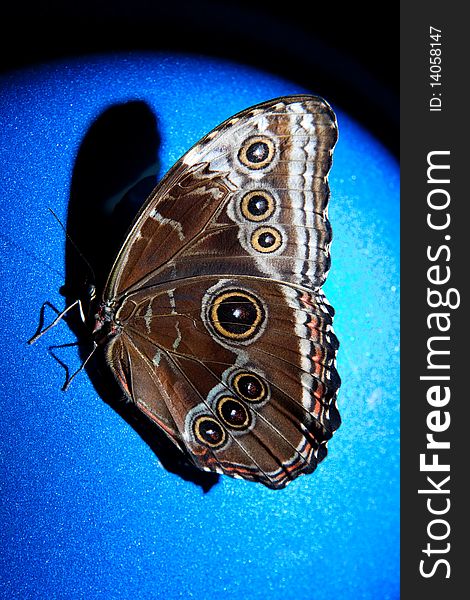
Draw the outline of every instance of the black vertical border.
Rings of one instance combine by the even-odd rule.
[[[464,4],[450,0],[409,2],[401,0],[401,102],[400,156],[401,164],[401,277],[402,281],[401,336],[401,596],[404,600],[422,598],[466,597],[470,568],[467,564],[470,502],[467,495],[468,459],[470,455],[468,418],[470,401],[465,375],[470,372],[469,358],[468,280],[470,272],[470,240],[469,215],[470,139],[467,92],[470,69],[470,30]],[[420,375],[450,375],[450,381],[439,384],[449,386],[451,396],[447,405],[440,408],[442,423],[445,419],[444,411],[449,411],[450,428],[435,434],[435,439],[450,442],[450,449],[439,450],[439,463],[450,465],[450,472],[424,472],[420,470],[420,454],[428,452],[427,463],[431,462],[434,450],[426,450],[429,413],[435,409],[427,402],[427,388],[440,383],[420,380]],[[450,155],[434,161],[450,164],[450,184],[435,184],[427,182],[428,152],[449,151]],[[431,87],[430,52],[430,26],[441,30],[441,86]],[[443,294],[451,287],[459,291],[460,307],[431,309],[427,300],[427,287],[441,290]],[[440,364],[450,364],[450,369],[430,371],[427,367],[429,337],[449,335],[450,341],[433,342],[451,353],[440,357]],[[446,189],[450,196],[449,208],[437,212],[428,206],[428,195],[432,187]],[[437,331],[433,319],[429,329],[427,317],[437,311],[448,313],[451,325],[447,333]],[[439,263],[441,276],[450,270],[450,282],[438,286],[429,282],[428,269]],[[445,230],[434,230],[426,223],[429,212],[443,223],[447,212],[452,220]],[[442,95],[442,111],[429,111],[433,92]],[[430,539],[428,532],[439,538],[448,532],[445,523],[430,523],[435,519],[447,520],[450,528],[449,535],[441,540]],[[450,493],[418,493],[418,490],[436,489],[426,476],[433,478],[436,486]],[[432,515],[428,509],[428,497],[432,510],[450,509],[444,515]],[[434,258],[442,245],[451,251],[442,250],[433,262],[427,256],[428,246]],[[423,559],[422,569],[431,577],[422,577],[419,565]],[[445,194],[436,193],[432,198],[445,200]],[[424,553],[430,543],[431,553]],[[446,179],[442,170],[439,177]]]

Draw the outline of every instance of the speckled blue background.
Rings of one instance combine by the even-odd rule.
[[[61,391],[65,373],[47,352],[48,345],[75,341],[64,322],[30,348],[25,342],[36,330],[40,305],[47,299],[60,308],[64,301],[58,291],[64,280],[64,234],[46,208],[51,207],[66,222],[71,176],[78,149],[91,124],[110,106],[131,100],[145,101],[157,115],[161,135],[160,160],[163,173],[200,137],[236,111],[272,97],[305,91],[293,84],[239,65],[194,58],[141,54],[81,59],[15,73],[2,78],[0,103],[1,333],[1,557],[1,598],[130,598],[135,599],[224,598],[320,600],[391,599],[399,597],[399,170],[396,160],[343,112],[338,113],[340,134],[330,178],[332,193],[330,217],[334,233],[332,267],[325,290],[336,311],[335,330],[341,342],[337,363],[343,382],[338,401],[344,422],[330,443],[328,456],[313,475],[300,478],[281,492],[224,477],[205,495],[198,486],[164,470],[149,447],[96,393],[86,374],[77,378],[67,394]]]

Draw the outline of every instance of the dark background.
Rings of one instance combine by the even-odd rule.
[[[189,52],[240,61],[293,80],[319,94],[324,94],[333,105],[347,112],[370,130],[397,155],[398,151],[399,23],[399,4],[390,12],[371,1],[343,4],[299,0],[295,2],[273,2],[204,0],[194,1],[182,0],[165,2],[138,0],[84,0],[75,3],[56,0],[42,2],[20,1],[2,10],[3,31],[1,36],[0,69],[5,71],[65,57],[96,53],[136,50]]]

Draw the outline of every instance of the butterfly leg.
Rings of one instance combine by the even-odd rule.
[[[81,300],[77,299],[57,315],[53,322],[43,329],[42,328],[44,321],[44,311],[46,306],[48,306],[57,312],[57,310],[50,302],[45,302],[42,306],[41,310],[39,326],[37,331],[33,337],[26,342],[30,345],[34,343],[47,332],[55,326],[58,322],[62,320],[69,311],[76,306],[78,306],[79,311],[82,322],[85,322],[85,317],[82,306]]]
[[[84,369],[88,362],[91,358],[98,347],[98,344],[95,342],[93,342],[93,348],[81,365],[67,380],[64,385],[62,389],[63,391],[67,391],[75,377]]]

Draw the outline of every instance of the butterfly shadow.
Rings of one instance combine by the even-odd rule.
[[[157,182],[159,171],[158,157],[160,141],[156,116],[147,104],[141,101],[132,101],[109,107],[92,123],[79,149],[73,171],[66,229],[68,240],[65,260],[66,282],[61,290],[68,304],[80,298],[86,308],[90,284],[94,284],[100,296],[116,255],[137,212]],[[100,397],[108,404],[133,428],[155,453],[164,468],[201,487],[205,493],[220,479],[217,474],[203,472],[195,467],[153,423],[142,414],[132,402],[126,401],[104,358],[104,353],[101,347],[84,367]],[[86,359],[93,347],[89,328],[85,327],[77,311],[70,311],[66,321],[77,336],[82,362]]]

